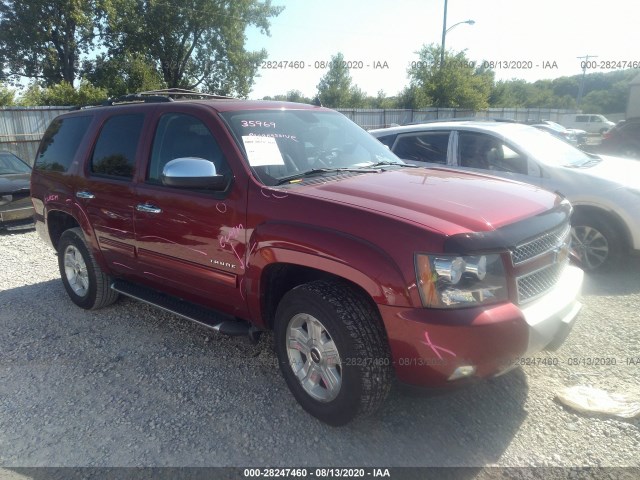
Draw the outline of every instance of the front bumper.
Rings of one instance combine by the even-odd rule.
[[[574,323],[581,308],[578,298],[583,280],[583,271],[573,266],[567,266],[555,286],[543,296],[523,306],[519,306],[509,303],[479,308],[445,310],[383,306],[379,306],[387,332],[394,366],[398,380],[403,383],[435,388],[451,386],[463,380],[468,381],[470,377],[483,378],[499,375],[514,367],[518,359],[532,355],[542,350],[558,348],[566,338]],[[460,370],[468,372],[473,366],[473,373],[459,378]]]

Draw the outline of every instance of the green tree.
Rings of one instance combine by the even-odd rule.
[[[101,102],[107,99],[107,93],[105,89],[95,87],[85,79],[82,79],[78,88],[74,88],[71,84],[64,82],[48,87],[43,88],[36,83],[31,84],[19,100],[19,104],[25,106],[77,106],[96,104]]]
[[[126,94],[167,88],[160,73],[154,66],[153,62],[138,54],[125,54],[112,58],[102,54],[93,61],[84,63],[83,76],[94,86],[105,89],[110,97],[118,97]]]
[[[173,2],[146,0],[104,0],[103,9],[107,20],[104,35],[110,56],[118,57],[124,54],[139,54],[153,61],[168,88],[199,88],[210,93],[247,96],[253,84],[259,64],[267,55],[265,50],[250,52],[245,49],[245,30],[250,25],[259,27],[264,34],[269,34],[270,18],[278,15],[284,7],[272,7],[271,1],[247,0],[230,1],[208,0],[188,0],[184,2]]]
[[[343,54],[339,52],[332,57],[328,72],[321,78],[317,88],[318,96],[323,106],[334,108],[363,108],[366,103],[366,94],[359,87],[352,85],[352,81],[347,63],[345,62]]]
[[[0,107],[5,106],[11,106],[15,104],[15,91],[5,86],[0,85]]]
[[[76,80],[80,57],[89,51],[93,43],[96,25],[95,4],[93,0],[2,0],[0,4],[0,63],[10,77],[24,77],[43,80],[46,85],[53,85],[63,81],[72,84]]]
[[[440,65],[441,47],[436,44],[424,45],[418,53],[418,61],[408,69],[410,85],[402,94],[404,101],[410,103],[414,109],[431,106],[438,107],[461,108],[480,110],[488,107],[488,101],[493,79],[492,72],[475,68],[472,62],[468,60],[464,52],[445,51],[444,63]]]

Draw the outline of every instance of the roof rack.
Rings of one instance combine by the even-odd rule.
[[[170,102],[175,101],[171,98],[166,96],[154,95],[131,94],[111,99],[107,100],[100,105],[105,106],[110,106],[119,104],[130,103],[157,103]]]
[[[191,98],[214,99],[236,99],[236,97],[204,93],[193,90],[174,88],[167,89],[163,89],[140,92],[136,95],[143,96],[157,97],[160,96],[171,99],[178,98]]]
[[[74,106],[70,110],[80,110],[89,108],[93,108],[101,106],[110,106],[131,103],[159,103],[172,102],[181,99],[236,99],[236,97],[217,95],[199,92],[194,90],[181,89],[176,88],[145,91],[133,94],[129,94],[114,98],[108,99],[100,103]]]

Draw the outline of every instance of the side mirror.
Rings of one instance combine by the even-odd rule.
[[[224,190],[227,185],[227,181],[223,175],[217,174],[216,168],[213,162],[200,158],[188,157],[174,159],[170,161],[164,166],[161,177],[161,181],[163,185],[181,188],[198,189],[207,189],[219,191]]]

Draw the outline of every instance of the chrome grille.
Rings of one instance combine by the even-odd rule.
[[[513,265],[517,265],[544,254],[568,243],[570,239],[570,225],[564,224],[536,238],[518,246],[511,251]]]
[[[547,292],[557,283],[565,268],[568,264],[568,259],[562,262],[553,264],[536,271],[517,278],[518,303],[524,303],[531,301]]]

